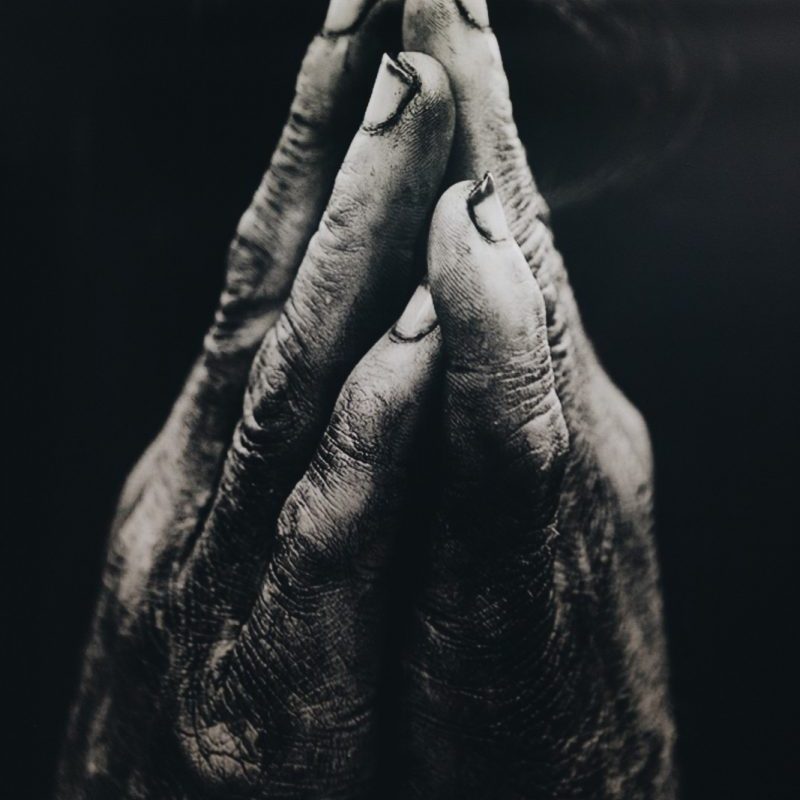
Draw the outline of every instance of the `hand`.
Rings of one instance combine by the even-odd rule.
[[[358,131],[332,186],[345,149],[343,131],[355,130],[362,78],[376,73],[382,22],[391,5],[380,3],[347,26],[333,5],[327,30],[312,43],[303,65],[290,118],[266,176],[231,245],[225,291],[203,351],[169,420],[126,484],[112,534],[102,592],[79,697],[69,728],[58,786],[62,797],[349,797],[363,795],[375,769],[373,708],[380,665],[380,580],[397,520],[409,452],[437,349],[427,342],[385,338],[364,356],[399,313],[420,275],[414,251],[438,193],[451,142],[454,115],[446,75],[435,61],[419,53],[384,61]],[[392,430],[390,460],[370,462],[371,440]]]
[[[672,763],[673,727],[667,701],[664,646],[651,521],[651,457],[645,424],[604,373],[583,331],[565,272],[547,224],[546,206],[536,190],[513,121],[507,83],[483,0],[406,0],[404,46],[435,56],[447,69],[458,110],[452,160],[454,177],[468,177],[491,170],[497,178],[497,194],[489,180],[476,189],[456,185],[440,202],[432,225],[428,270],[443,337],[447,371],[443,501],[433,532],[407,658],[406,726],[403,735],[408,797],[670,797],[674,791]],[[507,224],[496,195],[500,195],[508,215]]]
[[[308,52],[287,132],[231,250],[226,291],[204,351],[169,422],[128,483],[115,527],[102,601],[62,773],[63,795],[363,796],[374,779],[376,685],[381,665],[382,583],[405,498],[412,445],[434,376],[439,338],[422,288],[395,330],[362,360],[332,409],[344,379],[395,313],[414,282],[413,253],[447,161],[454,118],[446,79],[438,65],[415,54],[387,73],[347,157],[318,233],[309,243],[337,167],[350,97],[372,55],[384,3],[346,19],[338,2],[328,18],[346,32],[319,37]],[[405,661],[408,675],[400,736],[402,790],[417,796],[664,796],[669,792],[671,724],[666,708],[660,618],[649,528],[649,451],[644,424],[603,373],[586,339],[511,117],[506,85],[484,7],[474,1],[406,2],[406,46],[429,52],[446,66],[459,117],[451,164],[454,178],[494,169],[509,215],[509,237],[487,181],[480,190],[457,185],[441,202],[431,233],[429,268],[447,364],[444,485]]]

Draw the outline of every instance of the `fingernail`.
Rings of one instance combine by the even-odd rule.
[[[371,0],[330,0],[324,24],[324,32],[329,34],[340,35],[350,32],[359,26],[371,3]]]
[[[364,117],[363,128],[368,131],[376,131],[387,127],[399,117],[418,87],[417,75],[401,57],[396,61],[388,55],[384,55]]]
[[[491,242],[499,242],[512,237],[501,202],[491,173],[487,172],[482,180],[477,182],[470,193],[467,200],[469,212],[474,225],[482,236]]]
[[[476,28],[483,29],[490,27],[490,22],[487,4],[486,0],[455,0],[456,5],[461,15],[467,23]]]
[[[414,341],[420,339],[432,331],[436,326],[438,321],[436,316],[430,291],[426,284],[421,284],[417,288],[409,302],[392,330],[392,335],[397,339],[404,341]]]

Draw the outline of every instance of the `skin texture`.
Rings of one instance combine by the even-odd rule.
[[[357,640],[375,642],[362,618],[376,615],[359,589],[332,589],[336,571],[315,548],[276,549],[275,541],[327,540],[306,528],[323,526],[360,538],[351,514],[362,514],[388,536],[394,513],[386,491],[369,495],[369,474],[354,467],[345,482],[343,461],[359,462],[360,440],[388,428],[401,450],[403,426],[414,424],[406,406],[422,401],[401,370],[383,368],[399,381],[396,388],[356,378],[345,391],[347,410],[330,416],[347,375],[400,311],[416,280],[414,250],[442,179],[453,129],[452,101],[444,70],[426,55],[410,54],[402,63],[411,80],[407,97],[390,124],[362,126],[346,154],[327,206],[279,313],[273,289],[275,271],[290,273],[300,225],[271,224],[295,198],[290,180],[286,196],[280,194],[286,162],[295,170],[313,169],[300,186],[322,179],[329,163],[327,120],[316,120],[298,132],[297,117],[316,109],[319,78],[330,92],[331,70],[340,65],[339,94],[352,92],[353,63],[343,56],[359,49],[365,28],[352,35],[319,38],[311,45],[286,133],[253,205],[245,214],[231,250],[228,283],[202,355],[164,429],[127,482],[113,529],[102,595],[58,782],[62,797],[225,795],[304,797],[313,786],[326,796],[354,796],[369,778],[371,715],[377,654],[362,655]],[[249,234],[263,228],[269,251],[250,244]],[[303,193],[303,221],[310,229],[315,211]],[[400,454],[388,461],[401,491]],[[332,622],[351,618],[354,630],[332,629]],[[250,361],[246,390],[237,368]],[[326,621],[310,621],[306,608],[323,612]],[[321,485],[318,493],[303,488],[308,482]],[[360,571],[350,560],[339,568]],[[262,190],[277,185],[274,196]]]
[[[512,353],[502,358],[489,343],[498,332],[480,329],[485,320],[514,314],[512,301],[487,308],[489,290],[502,272],[475,284],[463,277],[478,267],[480,250],[464,253],[465,221],[442,201],[431,235],[429,271],[446,342],[448,327],[444,309],[458,301],[470,307],[470,315],[452,330],[459,349],[450,354],[467,374],[456,379],[459,396],[448,409],[468,429],[457,437],[475,443],[488,439],[487,449],[469,455],[484,468],[462,475],[464,451],[452,442],[444,466],[457,474],[449,480],[481,488],[455,494],[459,498],[437,523],[448,532],[444,542],[433,536],[430,573],[417,616],[417,641],[408,657],[411,793],[423,797],[673,797],[673,727],[667,695],[666,659],[652,526],[652,457],[645,423],[604,372],[583,330],[563,264],[547,225],[547,205],[537,192],[513,120],[507,84],[493,32],[476,21],[488,19],[484,2],[470,2],[471,15],[449,0],[407,0],[404,21],[404,44],[438,58],[448,72],[458,112],[451,168],[452,177],[473,176],[491,169],[506,210],[510,231],[540,290],[539,314],[528,314],[546,324],[552,385],[566,431],[552,424],[553,402],[536,400],[544,378],[531,387],[543,358]],[[502,469],[485,469],[495,460],[512,462],[522,473],[508,486],[496,485]],[[523,441],[498,452],[492,440],[503,426]],[[459,395],[482,393],[486,386],[494,387],[477,410]],[[536,507],[551,509],[548,517],[527,522]],[[480,576],[488,559],[498,571]],[[530,560],[537,576],[528,576],[522,566]],[[481,542],[472,552],[460,540]],[[463,585],[454,571],[470,577]],[[529,598],[537,581],[544,584]]]
[[[422,580],[406,655],[405,723],[401,739],[407,749],[403,769],[408,781],[404,797],[668,797],[672,795],[672,727],[666,701],[659,608],[649,527],[649,465],[620,430],[585,432],[587,451],[578,455],[556,384],[542,294],[518,245],[507,231],[491,242],[476,228],[468,211],[471,182],[448,189],[434,216],[429,247],[429,272],[445,350],[444,456],[440,503],[428,533]]]
[[[369,105],[364,91],[375,72],[384,30],[401,25],[397,3],[363,3],[330,16],[357,24],[325,31],[310,45],[285,133],[231,246],[225,289],[205,346],[169,419],[126,483],[110,539],[108,561],[80,691],[67,736],[58,787],[61,797],[528,797],[667,798],[674,795],[671,722],[651,525],[651,458],[645,424],[601,369],[585,334],[513,121],[507,85],[485,4],[477,0],[407,0],[401,14],[406,54],[383,64]],[[429,282],[402,311],[425,266]],[[344,153],[366,105],[366,118]],[[473,181],[489,169],[495,180]]]

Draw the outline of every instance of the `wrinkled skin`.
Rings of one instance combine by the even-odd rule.
[[[497,179],[513,235],[544,296],[554,394],[562,411],[556,416],[551,399],[522,398],[518,387],[536,368],[526,359],[486,357],[484,341],[469,342],[458,356],[466,375],[456,377],[459,393],[480,395],[485,385],[509,385],[510,398],[491,391],[481,404],[463,403],[459,419],[470,421],[444,466],[457,467],[464,458],[462,440],[475,441],[486,428],[502,427],[527,441],[530,452],[518,457],[501,449],[496,457],[520,470],[511,482],[486,451],[471,456],[485,465],[467,480],[459,476],[437,524],[445,533],[433,539],[430,587],[418,613],[417,640],[410,658],[410,764],[417,796],[668,797],[675,793],[672,754],[674,734],[666,690],[665,655],[652,526],[652,460],[647,429],[641,417],[609,379],[586,338],[560,256],[548,228],[546,204],[537,193],[515,127],[494,37],[478,13],[466,23],[453,4],[408,0],[405,21],[405,46],[435,55],[448,70],[458,110],[453,170],[457,177],[472,177],[488,166]],[[540,417],[561,417],[546,437],[536,430]],[[437,243],[434,229],[432,248],[453,251],[459,236]],[[453,291],[464,292],[462,267],[451,278]],[[551,513],[536,518],[542,506]]]
[[[660,603],[651,527],[651,458],[645,424],[604,373],[587,340],[512,118],[506,79],[482,2],[406,0],[402,14],[405,57],[383,69],[350,150],[387,27],[399,24],[397,2],[369,4],[353,25],[324,31],[309,48],[284,136],[231,246],[225,291],[204,348],[169,419],[126,483],[112,533],[101,595],[78,698],[67,735],[58,786],[60,797],[524,797],[669,798],[675,792]],[[401,594],[408,631],[388,648],[387,581],[399,542],[407,542],[417,573]],[[392,688],[395,715],[379,713],[391,658],[402,676]],[[420,274],[419,251],[426,242],[429,290],[420,290],[402,311]],[[435,463],[423,501],[416,478],[420,461]],[[488,169],[497,183],[473,183]],[[388,741],[393,758],[377,757]]]

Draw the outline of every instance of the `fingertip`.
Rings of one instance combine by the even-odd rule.
[[[471,44],[472,55],[477,59],[476,67],[484,62],[484,56],[490,56],[492,61],[497,54],[496,42],[492,33],[486,0],[405,0],[403,17],[403,44],[410,49],[418,49],[444,56],[443,61],[447,62],[448,56],[457,58],[467,44]]]
[[[349,33],[358,28],[369,11],[372,4],[369,0],[330,0],[326,13],[323,29],[323,33],[330,36],[340,36]]]
[[[443,279],[452,268],[456,255],[463,257],[468,255],[471,251],[469,244],[478,235],[468,216],[468,199],[476,184],[473,179],[455,183],[446,189],[439,199],[435,207],[431,222],[428,247],[428,275],[435,296]]]
[[[343,37],[355,34],[364,29],[376,26],[391,14],[402,11],[402,0],[329,0],[321,33],[323,37],[334,38]]]
[[[408,129],[416,130],[418,139],[422,133],[430,143],[451,142],[455,125],[455,106],[445,70],[434,58],[420,53],[402,52],[395,57],[384,53],[363,118],[362,131],[369,135],[389,134],[396,129],[403,136]]]
[[[476,187],[477,181],[473,180],[465,180],[457,182],[448,187],[442,194],[437,204],[434,215],[434,220],[447,220],[460,218],[462,210],[466,208],[466,203],[469,196]]]
[[[492,175],[488,172],[480,179],[455,183],[445,191],[438,202],[433,215],[429,239],[428,266],[430,280],[435,294],[440,290],[445,290],[448,282],[466,284],[482,273],[492,283],[502,282],[505,274],[516,273],[515,281],[529,278],[529,270],[512,236],[500,195]]]
[[[544,307],[541,293],[523,255],[510,232],[500,196],[491,175],[487,174],[480,181],[464,181],[451,186],[442,196],[434,212],[429,239],[428,273],[436,311],[441,321],[446,347],[450,353],[468,351],[472,357],[478,351],[484,351],[487,358],[501,358],[535,332],[539,340],[546,331]]]
[[[439,61],[434,57],[422,52],[410,50],[404,50],[398,54],[398,59],[417,74],[421,82],[428,90],[443,89],[449,85],[446,71]]]
[[[418,82],[419,88],[415,111],[437,116],[441,118],[443,126],[449,129],[451,137],[455,124],[455,105],[450,86],[449,78],[445,69],[439,61],[433,57],[420,52],[404,51],[399,54],[397,60],[405,69],[415,75]]]
[[[435,40],[444,33],[457,34],[461,30],[485,30],[489,28],[489,15],[485,0],[406,0],[404,5],[403,28],[403,38],[406,46],[415,48]]]
[[[467,199],[467,206],[469,215],[474,227],[483,238],[492,243],[498,243],[512,240],[512,236],[503,206],[493,177],[490,172],[486,172],[483,178],[475,183]]]

